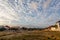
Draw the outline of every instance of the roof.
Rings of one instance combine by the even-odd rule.
[[[52,25],[43,29],[47,29],[55,26]]]
[[[60,22],[60,21],[56,21],[59,22]]]

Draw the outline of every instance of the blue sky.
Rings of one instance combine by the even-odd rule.
[[[4,24],[13,25],[28,25],[33,27],[37,26],[35,27],[47,27],[47,26],[55,24],[56,21],[60,20],[60,0],[7,0],[3,1],[5,0],[0,0],[0,19],[1,23],[0,24]],[[2,14],[3,14],[3,15],[2,16]]]

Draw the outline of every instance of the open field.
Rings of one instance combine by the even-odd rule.
[[[38,31],[34,30],[36,31],[25,31],[13,32],[9,31],[11,32],[7,31],[0,32],[0,40],[60,40],[60,32],[52,31]]]

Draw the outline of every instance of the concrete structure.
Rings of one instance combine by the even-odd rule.
[[[54,31],[60,31],[60,21],[56,22],[56,23],[54,27],[51,27],[51,30]]]
[[[52,25],[46,28],[43,29],[45,30],[48,31],[46,30],[51,31],[60,31],[60,21],[57,21],[55,25]]]
[[[56,21],[56,25],[58,26],[59,29],[60,27],[60,21],[59,21],[57,23]]]

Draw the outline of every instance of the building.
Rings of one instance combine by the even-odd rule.
[[[47,31],[56,31],[57,27],[56,25],[52,25],[46,28],[44,29]]]
[[[46,28],[44,28],[44,30],[49,31],[60,31],[60,21],[57,21],[55,25],[52,25]]]
[[[52,25],[51,30],[54,31],[60,31],[60,21],[56,22],[56,23],[53,28],[53,26]]]
[[[58,26],[59,29],[60,27],[60,21],[59,21],[57,23],[56,21],[56,25]]]

